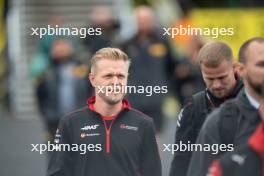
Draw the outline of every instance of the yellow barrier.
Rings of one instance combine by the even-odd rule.
[[[264,37],[264,9],[258,8],[250,8],[244,9],[240,8],[238,9],[197,9],[192,12],[190,18],[192,22],[195,27],[206,28],[204,27],[215,28],[234,28],[234,34],[231,36],[223,36],[219,35],[219,36],[216,40],[226,41],[232,48],[234,52],[235,57],[237,60],[237,56],[239,48],[244,41],[252,37],[260,36]],[[211,36],[209,39],[213,39]]]

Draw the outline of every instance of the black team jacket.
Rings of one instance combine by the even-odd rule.
[[[219,145],[223,144],[227,145],[229,144],[233,144],[233,147],[236,148],[246,144],[249,138],[257,128],[261,121],[258,111],[255,107],[252,106],[245,92],[245,89],[242,89],[236,98],[226,102],[219,108],[214,111],[209,115],[204,123],[202,128],[197,139],[196,144],[202,144],[200,145],[209,144],[210,146],[215,145],[221,146]],[[188,170],[187,176],[205,176],[212,161],[218,158],[228,151],[223,150],[219,150],[218,154],[212,154],[212,151],[197,151],[193,153]],[[223,125],[223,119],[234,119],[229,121],[231,123]],[[229,136],[233,136],[232,141],[228,142],[224,140]],[[223,135],[223,131],[225,131],[225,135]],[[229,124],[229,128],[224,128],[228,126]],[[231,133],[230,129],[233,129]]]
[[[179,144],[181,142],[185,144],[189,141],[191,144],[195,144],[197,138],[203,124],[206,119],[208,114],[218,107],[227,100],[235,98],[243,87],[243,83],[241,79],[237,78],[236,84],[233,90],[230,95],[224,98],[216,98],[207,88],[203,91],[197,93],[192,97],[191,101],[188,101],[184,108],[180,112],[178,116],[175,138],[175,144]],[[176,151],[173,160],[171,164],[170,172],[170,176],[186,176],[190,162],[193,152],[189,151]]]
[[[235,152],[228,153],[224,155],[218,160],[214,161],[212,165],[209,170],[209,176],[264,176],[264,123],[262,122],[254,133],[249,139],[247,143],[242,146],[241,146],[234,151]]]
[[[126,100],[123,100],[123,108],[117,116],[113,117],[104,117],[95,111],[94,107],[95,97],[91,97],[88,101],[88,106],[74,112],[62,118],[59,127],[55,136],[54,145],[69,144],[72,148],[68,151],[52,151],[47,173],[48,176],[161,176],[161,163],[154,130],[152,119],[144,114],[132,108]],[[79,150],[81,145],[86,145],[86,152]],[[78,145],[79,149],[78,151],[72,147]]]

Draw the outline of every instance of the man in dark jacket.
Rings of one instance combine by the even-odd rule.
[[[247,143],[237,148],[234,152],[228,153],[222,156],[220,159],[213,162],[209,170],[208,176],[252,176],[263,176],[264,174],[264,164],[263,166],[264,160],[264,104],[262,104],[262,109],[260,113],[260,115],[262,118],[262,122],[247,142]]]
[[[189,143],[194,144],[202,125],[205,120],[207,115],[214,109],[218,107],[225,101],[232,98],[236,97],[238,93],[243,86],[242,82],[235,73],[233,62],[233,56],[231,48],[226,44],[222,42],[211,42],[203,46],[198,55],[201,70],[203,78],[207,88],[203,91],[196,93],[198,94],[193,95],[192,100],[188,102],[185,106],[180,112],[177,123],[176,131],[176,135],[175,143],[177,144],[181,143],[181,142],[185,144]],[[179,176],[186,176],[189,163],[192,155],[192,151],[176,151],[171,165],[170,176],[178,175]]]
[[[72,146],[77,144],[79,147],[85,145],[85,151],[78,152],[72,150],[64,151],[55,151],[52,155],[48,170],[48,176],[134,176],[138,175],[143,176],[161,176],[161,163],[157,146],[153,122],[151,118],[132,108],[124,98],[125,94],[121,89],[127,85],[128,70],[130,61],[125,53],[118,49],[112,48],[103,48],[96,52],[91,61],[91,71],[89,77],[91,83],[95,89],[95,97],[89,98],[87,106],[75,112],[70,114],[63,118],[57,131],[55,142],[59,149],[60,144],[67,144]]]
[[[219,145],[224,144],[226,145],[231,144],[235,147],[246,143],[249,137],[254,131],[259,124],[260,120],[258,114],[258,110],[261,100],[261,89],[264,83],[264,38],[254,38],[247,41],[241,46],[239,53],[239,61],[238,70],[240,75],[243,79],[245,87],[236,99],[226,103],[221,107],[212,113],[207,119],[204,124],[196,142],[198,144],[202,144]],[[194,152],[191,161],[188,172],[188,176],[203,176],[207,173],[210,163],[226,150],[222,150],[215,154],[211,152],[200,151]]]
[[[37,88],[37,98],[40,110],[42,114],[48,130],[50,136],[54,136],[59,123],[60,117],[67,113],[72,111],[77,108],[86,104],[84,97],[88,97],[89,94],[92,94],[92,89],[87,79],[88,71],[87,67],[75,58],[74,52],[70,42],[71,41],[61,38],[55,40],[52,45],[50,54],[52,59],[52,61],[48,69],[44,73],[39,80]]]
[[[136,35],[122,45],[123,50],[132,58],[130,73],[128,84],[132,86],[157,87],[155,86],[163,87],[166,89],[168,89],[168,78],[172,75],[174,75],[174,71],[176,63],[173,59],[172,52],[166,39],[161,37],[162,35],[159,31],[155,26],[155,19],[153,9],[149,7],[145,6],[140,6],[135,10],[135,14],[138,26],[138,31]],[[163,118],[162,107],[166,93],[152,93],[154,94],[130,94],[128,98],[131,103],[138,109],[144,113],[150,116],[154,119],[155,126],[158,132],[162,131],[163,122]]]

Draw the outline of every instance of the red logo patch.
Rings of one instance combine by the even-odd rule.
[[[81,138],[85,138],[86,137],[85,133],[81,133],[80,136]]]
[[[120,128],[124,129],[125,127],[126,129],[126,125],[124,124],[120,124]]]

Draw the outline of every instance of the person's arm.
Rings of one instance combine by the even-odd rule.
[[[145,129],[143,138],[141,158],[140,171],[139,171],[141,176],[161,176],[161,162],[159,152],[155,135],[154,125],[152,120],[151,118],[149,122],[148,120],[146,124],[145,122]]]
[[[221,152],[219,150],[217,154],[216,151],[219,147],[221,143],[220,135],[219,132],[219,128],[218,123],[219,125],[219,120],[221,117],[219,110],[220,109],[216,109],[209,115],[204,123],[197,139],[196,144],[200,145],[201,143],[202,147],[208,146],[210,147],[210,151],[194,151],[192,155],[192,156],[188,170],[187,176],[205,176],[212,161],[218,157]],[[213,145],[216,146],[217,144],[217,147],[213,147]]]
[[[192,116],[193,109],[193,105],[191,104],[187,104],[179,113],[177,122],[175,138],[175,144],[179,144],[181,140],[182,143],[187,144],[189,140],[191,144],[195,142],[195,141],[193,137],[193,114]],[[181,176],[186,176],[191,157],[192,154],[191,151],[184,151],[186,152],[180,151],[176,151],[174,155],[174,157],[171,164],[170,172],[170,176],[176,176],[174,175]]]
[[[51,153],[51,157],[49,163],[47,171],[47,176],[70,176],[74,175],[72,173],[72,160],[71,155],[72,153],[68,151],[52,151]],[[54,144],[59,144],[57,145],[64,144],[68,145],[67,144],[71,145],[70,139],[69,126],[67,120],[66,121],[67,118],[66,117],[61,119],[59,126],[55,135]]]

